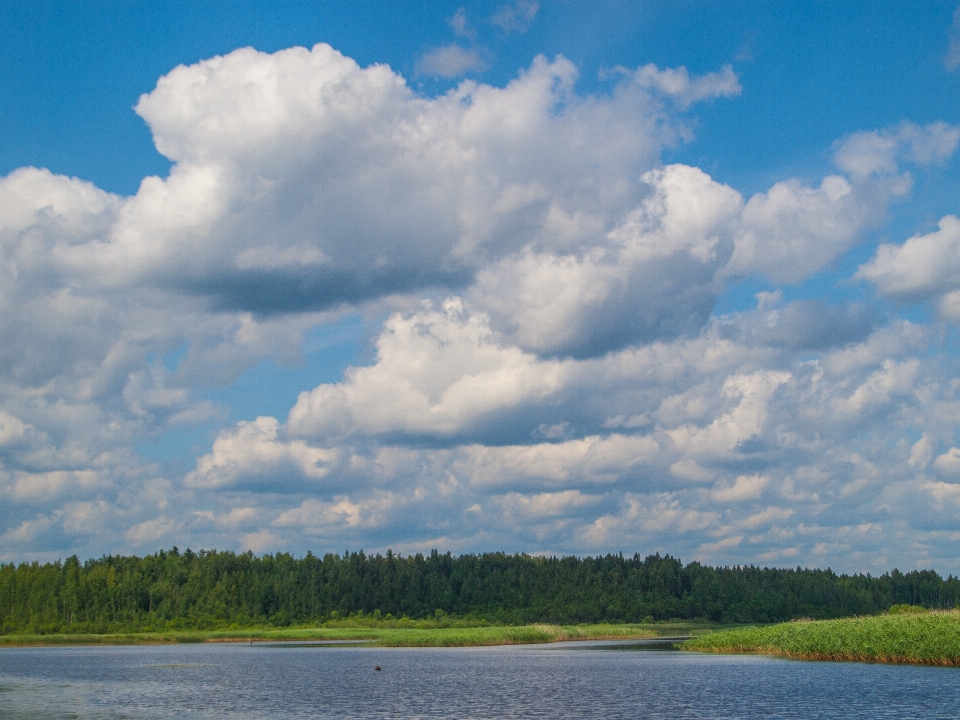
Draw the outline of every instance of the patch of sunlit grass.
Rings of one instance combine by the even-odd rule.
[[[777,655],[800,659],[839,660],[960,666],[960,611],[931,612],[913,612],[833,620],[814,621],[806,620],[761,627],[750,627],[707,634],[684,643],[682,649],[706,652],[756,653]]]

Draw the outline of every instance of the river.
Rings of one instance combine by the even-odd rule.
[[[729,656],[643,650],[633,643],[562,643],[547,645],[470,648],[390,648],[272,644],[263,643],[100,647],[0,648],[0,717],[5,720],[202,718],[206,719],[381,718],[650,718],[744,719],[761,718],[951,718],[960,717],[960,669],[852,663],[801,662],[758,656]]]

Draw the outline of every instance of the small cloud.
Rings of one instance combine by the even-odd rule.
[[[429,50],[418,62],[416,66],[416,74],[427,76],[450,78],[460,77],[470,72],[481,72],[487,68],[487,64],[477,50],[463,48],[454,44]]]
[[[912,447],[908,462],[911,467],[921,469],[926,467],[930,462],[933,456],[933,447],[929,438],[924,434]]]
[[[578,490],[568,490],[559,492],[524,495],[520,493],[509,493],[500,500],[505,513],[530,519],[539,519],[564,516],[586,506],[592,506],[601,501],[602,497],[597,496],[585,495]]]
[[[329,473],[335,453],[329,450],[312,447],[300,440],[285,441],[280,435],[281,429],[279,421],[272,417],[261,416],[252,421],[241,421],[234,428],[222,430],[214,442],[211,452],[198,459],[196,469],[183,479],[187,487],[212,489],[258,481],[271,482],[275,488],[277,482],[299,477],[315,481],[323,479]]]
[[[751,62],[754,58],[754,47],[758,34],[757,30],[750,30],[743,35],[741,44],[733,59],[738,62]]]
[[[24,543],[32,541],[37,537],[45,535],[49,533],[53,524],[50,518],[44,517],[40,517],[36,519],[24,521],[15,529],[8,530],[0,536],[7,543]]]
[[[679,108],[686,109],[693,103],[713,98],[739,95],[742,89],[737,75],[730,65],[725,65],[720,71],[692,77],[684,66],[661,70],[651,63],[638,69],[633,76],[638,85],[658,91],[672,98]]]
[[[941,455],[934,461],[934,465],[937,470],[944,475],[954,477],[960,476],[960,449],[952,446],[947,452]]]
[[[769,477],[761,475],[754,475],[750,476],[739,476],[732,486],[722,487],[716,489],[711,492],[711,498],[719,502],[729,502],[749,500],[758,497],[769,482]]]
[[[960,270],[960,218],[949,214],[940,220],[937,230],[923,235],[915,235],[901,245],[881,244],[872,258],[858,269],[855,278],[868,280],[876,285],[879,293],[883,296],[910,301],[922,301],[941,296],[941,314],[951,321],[955,317],[951,311],[951,296],[958,288],[958,274]]]
[[[477,38],[476,30],[469,26],[464,8],[460,6],[455,15],[448,19],[448,23],[454,31],[457,36],[466,38],[474,42]]]
[[[903,122],[894,128],[853,133],[836,142],[834,159],[838,167],[855,178],[864,178],[871,175],[891,175],[898,172],[898,161],[906,161],[922,166],[942,164],[952,156],[960,142],[960,128],[944,122],[936,122],[923,126],[908,122]]]
[[[5,412],[0,409],[0,446],[6,446],[18,444],[23,441],[25,436],[30,428],[18,418]]]
[[[567,420],[550,426],[548,426],[544,423],[540,424],[537,430],[533,431],[532,435],[535,437],[541,437],[547,439],[558,439],[564,437],[567,433],[570,424]]]
[[[778,289],[774,291],[762,291],[755,294],[754,296],[757,301],[757,307],[758,311],[766,311],[782,303],[783,298],[783,294],[781,290]]]
[[[742,535],[723,539],[717,542],[702,544],[699,548],[699,553],[706,555],[710,555],[728,550],[739,546],[743,539]]]
[[[678,478],[695,481],[711,480],[716,474],[701,466],[694,460],[687,458],[678,461],[672,464],[669,469],[670,473]]]
[[[758,555],[758,559],[765,562],[773,562],[787,558],[791,558],[797,556],[799,552],[798,548],[794,547],[790,547],[788,548],[778,549]]]
[[[490,22],[499,27],[507,34],[513,32],[524,33],[528,31],[533,20],[539,9],[539,3],[528,0],[518,0],[511,5],[501,6],[495,14],[491,17]]]
[[[763,525],[767,525],[774,522],[788,519],[794,514],[794,510],[789,508],[769,507],[764,510],[748,517],[736,523],[739,528],[755,529]]]
[[[947,52],[944,58],[945,67],[949,70],[955,70],[960,64],[960,6],[953,13],[953,21],[949,31],[949,43]]]
[[[126,539],[134,545],[139,546],[149,543],[153,543],[161,539],[170,535],[181,527],[181,523],[171,518],[165,516],[161,516],[153,520],[143,522],[132,527],[126,532]]]

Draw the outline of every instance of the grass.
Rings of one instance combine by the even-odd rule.
[[[0,636],[0,646],[83,645],[123,645],[181,643],[269,641],[273,642],[296,641],[345,640],[367,641],[379,646],[392,647],[446,647],[546,643],[570,640],[637,639],[704,633],[715,627],[704,623],[673,621],[638,624],[604,624],[565,626],[542,624],[518,626],[450,627],[441,628],[349,627],[316,627],[235,629],[212,631],[186,631],[149,633],[10,635]]]
[[[707,634],[681,644],[681,649],[705,652],[768,654],[798,659],[851,661],[960,666],[960,611],[907,613],[818,621],[803,620],[762,627],[750,627]]]

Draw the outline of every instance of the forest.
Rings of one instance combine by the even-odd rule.
[[[667,556],[543,557],[502,553],[466,554],[369,555],[358,553],[295,556],[173,549],[146,556],[107,556],[80,562],[76,556],[55,563],[0,564],[0,634],[147,631],[324,623],[351,617],[385,619],[457,618],[483,624],[635,622],[672,619],[705,619],[717,622],[774,622],[800,618],[834,618],[876,614],[900,603],[942,609],[960,606],[960,578],[943,578],[932,570],[848,575],[817,569],[782,569],[750,566],[712,567]]]

